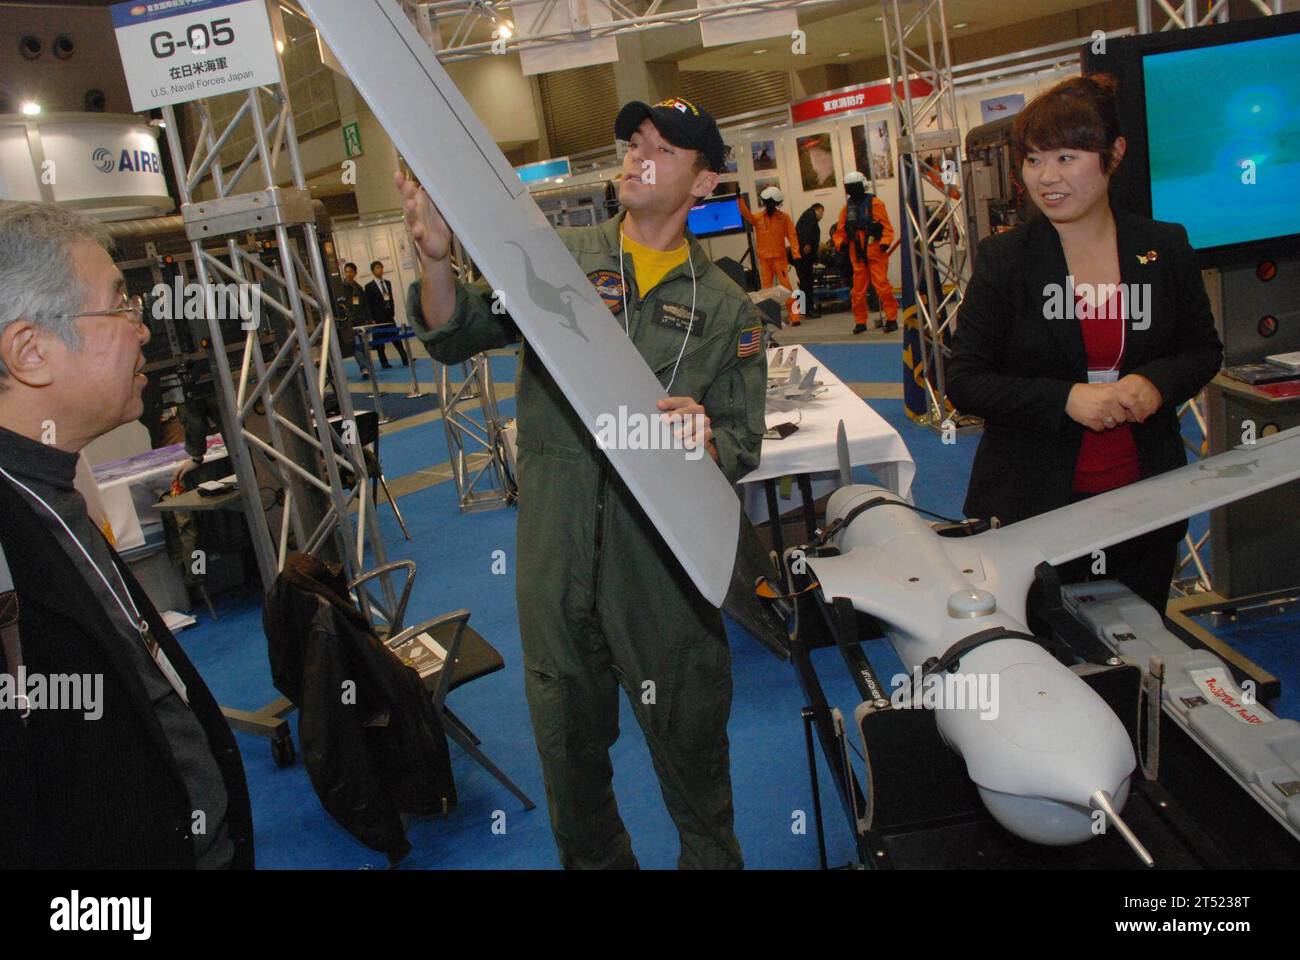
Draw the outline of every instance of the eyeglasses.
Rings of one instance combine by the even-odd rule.
[[[127,315],[132,322],[138,325],[144,323],[144,298],[138,295],[125,298],[122,306],[111,310],[91,311],[60,315],[47,319],[69,319],[113,315]]]

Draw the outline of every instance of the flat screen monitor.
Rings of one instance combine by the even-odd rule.
[[[1142,55],[1151,209],[1153,219],[1177,222],[1186,227],[1192,245],[1200,252],[1277,239],[1300,233],[1300,34],[1293,33]]]
[[[708,197],[689,211],[687,227],[698,238],[703,238],[745,232],[745,223],[741,214],[737,195]]]

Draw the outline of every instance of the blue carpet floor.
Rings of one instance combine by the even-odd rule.
[[[383,393],[379,399],[385,421],[403,419],[432,411],[438,409],[439,401],[437,396],[429,385],[421,383],[422,396],[411,398],[403,394]],[[364,383],[360,390],[354,386],[349,391],[354,410],[366,410],[375,408],[375,401],[372,395],[364,391]]]
[[[414,820],[409,831],[414,849],[402,868],[552,868],[558,865],[524,698],[513,567],[516,512],[508,510],[462,515],[456,508],[454,486],[445,482],[399,498],[414,540],[405,541],[388,506],[378,512],[390,559],[415,559],[419,570],[410,608],[412,619],[466,606],[473,612],[472,624],[503,653],[507,668],[449,696],[448,705],[482,738],[482,749],[540,805],[530,812],[456,746],[451,747],[460,805],[449,818]],[[729,727],[737,831],[748,866],[756,868],[814,868],[818,863],[800,709],[805,702],[790,666],[777,660],[730,623],[736,693]],[[262,868],[382,868],[385,859],[356,842],[323,812],[301,763],[283,770],[274,766],[266,740],[237,734],[253,801],[258,863]],[[269,675],[258,594],[251,591],[217,598],[219,622],[196,610],[200,623],[179,637],[221,703],[251,710],[275,698]],[[643,868],[672,868],[678,852],[677,836],[663,804],[643,736],[625,702],[621,720],[622,735],[612,752],[619,808]],[[900,432],[918,465],[914,494],[919,507],[958,517],[978,435],[960,436],[956,445],[943,445],[937,435],[908,421],[900,401],[871,401],[871,406]],[[1300,660],[1293,651],[1300,615],[1236,625],[1223,636],[1282,678],[1284,696],[1276,706],[1286,716],[1300,717]],[[436,421],[385,435],[380,446],[384,471],[390,480],[447,461],[443,424]],[[844,381],[897,382],[902,364],[898,344],[815,345],[819,357]],[[858,697],[835,650],[813,654],[830,703],[851,716]],[[819,754],[830,862],[843,863],[852,858],[852,848]],[[885,680],[903,667],[885,641],[872,641],[866,652]],[[493,373],[499,383],[513,382],[515,357],[493,356]],[[506,575],[492,574],[492,554],[500,548],[510,560]],[[409,382],[408,370],[380,371],[382,381]],[[433,383],[429,361],[421,357],[420,382]],[[505,833],[492,830],[504,814]],[[806,833],[792,829],[806,819]],[[513,398],[501,405],[512,414]],[[353,369],[352,390],[361,381]]]

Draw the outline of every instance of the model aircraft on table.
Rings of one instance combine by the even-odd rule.
[[[799,347],[791,346],[787,355],[785,348],[777,347],[769,354],[767,375],[769,380],[776,379],[787,379],[790,372],[797,362]]]
[[[797,402],[804,402],[812,400],[824,393],[828,389],[822,382],[815,380],[819,367],[812,367],[804,374],[797,364],[790,368],[788,378],[774,380],[769,376],[767,391],[768,400],[781,400]]]
[[[809,558],[824,597],[843,597],[884,624],[905,663],[925,669],[928,663],[1000,677],[999,717],[983,721],[974,711],[936,710],[942,736],[960,753],[988,808],[1010,831],[1040,843],[1071,843],[1090,837],[1091,811],[1102,810],[1125,832],[1120,816],[1134,766],[1134,754],[1120,722],[1095,693],[1033,640],[1024,624],[1026,595],[1038,563],[1060,563],[1300,476],[1299,427],[1200,463],[1012,526],[959,540],[939,538],[908,503],[878,487],[846,486],[833,495],[827,515],[840,556]],[[664,392],[427,44],[394,0],[302,0],[318,29],[474,261],[510,306],[511,317],[594,436],[601,414],[624,408],[653,416]],[[755,584],[765,574],[735,493],[710,458],[688,460],[672,450],[605,449],[608,458],[702,594],[777,651],[787,639],[784,624],[755,599]]]

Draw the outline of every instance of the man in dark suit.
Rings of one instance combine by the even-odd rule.
[[[53,204],[0,203],[0,547],[4,555],[0,599],[0,865],[12,868],[252,868],[252,812],[240,756],[219,706],[139,585],[91,517],[74,481],[80,451],[87,443],[141,414],[143,346],[149,339],[139,298],[127,298],[123,276],[107,254],[107,235],[97,223]]]
[[[340,326],[340,349],[345,358],[355,355],[355,327],[370,324],[370,318],[367,292],[357,280],[357,264],[350,262],[344,264],[341,304],[343,315],[343,321]]]
[[[368,297],[364,288],[357,280],[357,265],[347,261],[343,267],[342,295],[337,299],[335,312],[340,350],[344,359],[353,358],[357,360],[361,368],[362,379],[369,379],[370,374],[364,353],[358,355],[358,335],[365,335],[366,331],[357,329],[370,324]]]
[[[381,337],[396,334],[395,311],[391,282],[384,278],[384,267],[380,261],[374,261],[370,266],[373,279],[365,287],[371,323],[381,325],[374,328],[373,333]],[[382,367],[388,370],[391,366],[386,355],[385,343],[381,341],[374,345]],[[397,339],[392,341],[404,365],[409,365],[409,359],[402,340]]]
[[[820,222],[824,214],[824,205],[815,202],[800,217],[796,223],[795,229],[799,247],[799,258],[793,262],[799,279],[799,285],[806,298],[806,310],[809,317],[817,317],[821,315],[816,303],[814,292],[814,265],[821,242]]]

